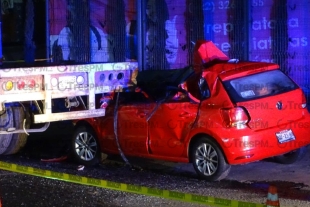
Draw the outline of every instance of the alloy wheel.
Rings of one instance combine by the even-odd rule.
[[[203,174],[207,176],[211,176],[212,175],[216,172],[218,168],[219,158],[217,152],[213,147],[213,146],[207,143],[201,143],[197,148],[195,154],[195,159],[196,165],[199,171]]]
[[[98,145],[97,147],[97,142],[95,138],[91,133],[87,132],[81,132],[77,134],[75,141],[75,151],[78,157],[83,160],[85,161],[89,161],[94,159],[96,156]]]

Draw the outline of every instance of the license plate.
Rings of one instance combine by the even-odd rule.
[[[70,88],[74,87],[74,86],[76,82],[76,76],[62,76],[58,78],[59,82],[59,87],[64,89],[66,88]]]
[[[282,143],[290,141],[295,140],[295,137],[292,131],[293,130],[288,129],[290,130],[284,130],[276,133],[276,137],[278,138],[279,143]]]

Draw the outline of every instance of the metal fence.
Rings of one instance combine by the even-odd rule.
[[[309,59],[310,18],[308,14],[310,2],[306,0],[297,1],[293,0],[276,1],[256,0],[230,0],[226,1],[204,0],[144,0],[147,8],[142,12],[146,18],[145,36],[137,36],[137,29],[137,0],[59,0],[39,1],[29,0],[27,1],[11,1],[15,3],[2,11],[3,23],[3,29],[4,55],[7,60],[18,60],[26,58],[24,53],[27,43],[31,43],[30,30],[25,29],[29,22],[29,17],[31,13],[27,12],[27,2],[33,1],[34,20],[34,28],[32,38],[35,48],[35,59],[47,59],[51,57],[53,62],[71,61],[80,62],[116,62],[137,60],[137,44],[144,38],[146,43],[143,49],[146,62],[144,70],[156,70],[181,68],[192,64],[192,52],[195,41],[202,39],[212,40],[228,57],[248,60],[278,63],[283,71],[289,75],[302,87],[306,94],[310,94],[309,73]],[[43,7],[46,1],[47,6]]]

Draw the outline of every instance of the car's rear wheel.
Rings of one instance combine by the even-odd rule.
[[[276,156],[274,158],[275,161],[282,164],[291,164],[303,158],[305,155],[307,151],[307,147],[303,147],[298,149],[287,153],[282,155]]]
[[[216,181],[224,179],[229,173],[230,169],[230,165],[226,161],[224,156],[220,148],[217,143],[210,138],[204,137],[196,141],[192,146],[190,152],[190,157],[194,168],[198,175],[202,178],[209,181]]]
[[[94,165],[98,163],[100,159],[100,149],[98,140],[94,131],[90,127],[84,126],[78,126],[74,132],[73,134],[71,146],[72,148],[72,153],[71,153],[74,160],[83,165],[89,166],[90,165]]]

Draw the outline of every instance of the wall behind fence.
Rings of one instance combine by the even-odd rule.
[[[308,14],[310,7],[310,2],[306,0],[296,1],[298,0],[285,0],[281,1],[275,0],[251,0],[249,5],[247,0],[233,0],[227,1],[203,0],[205,38],[214,41],[221,50],[232,58],[248,59],[253,61],[272,62],[278,63],[283,71],[292,77],[302,88],[306,93],[309,100],[310,91],[309,74],[310,70],[309,65],[309,56],[310,52],[309,43],[309,26],[310,18]],[[247,50],[248,46],[248,54],[243,53]],[[247,21],[243,20],[248,17]]]
[[[221,50],[232,58],[246,59],[255,61],[272,62],[278,63],[283,71],[291,76],[303,89],[306,93],[310,95],[309,74],[309,36],[310,18],[308,14],[310,4],[309,0],[230,0],[226,1],[208,0],[147,0],[146,21],[146,37],[137,37],[136,0],[89,0],[87,5],[83,5],[80,1],[51,0],[49,4],[49,17],[51,50],[55,61],[68,60],[96,62],[107,62],[135,60],[137,43],[142,38],[146,38],[145,58],[147,59],[147,70],[174,69],[184,67],[192,63],[192,55],[193,43],[199,39],[212,40]],[[70,17],[76,15],[80,18],[78,22],[83,23],[84,27],[77,28],[74,24],[70,26]],[[83,38],[84,44],[76,45],[77,37]],[[80,51],[84,55],[76,55]],[[85,26],[88,30],[81,31]],[[80,5],[84,8],[76,9]],[[77,31],[81,35],[74,35]]]

